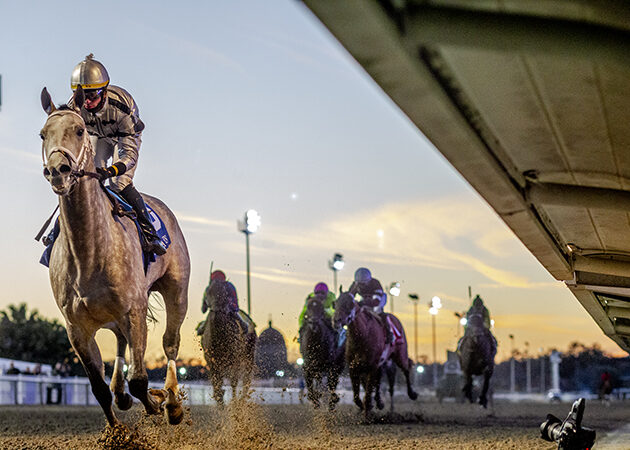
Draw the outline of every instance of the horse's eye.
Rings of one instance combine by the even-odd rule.
[[[83,128],[79,128],[77,131],[77,135],[78,137],[82,137],[84,133],[84,129]]]
[[[45,138],[43,134],[44,133],[40,133],[39,135],[42,140],[46,139]]]

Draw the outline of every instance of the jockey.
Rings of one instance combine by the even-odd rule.
[[[301,329],[303,324],[309,300],[316,298],[321,298],[327,320],[327,323],[332,326],[332,318],[334,314],[334,303],[336,299],[335,294],[329,291],[328,287],[324,282],[319,282],[314,286],[314,291],[307,296],[303,309],[299,317],[299,329]]]
[[[240,325],[243,334],[247,334],[250,328],[250,324],[243,316],[247,317],[251,321],[248,315],[239,309],[237,292],[235,287],[231,282],[226,280],[226,276],[222,270],[216,270],[211,273],[210,282],[204,293],[202,301],[202,313],[206,313],[208,309],[208,297],[212,283],[226,283],[229,294],[229,308],[234,318]],[[199,334],[203,334],[203,328],[201,328],[201,332],[198,331]]]
[[[474,299],[472,305],[469,309],[466,314],[467,322],[469,317],[473,315],[478,314],[483,317],[483,321],[485,328],[489,330],[491,327],[491,321],[489,312],[480,296],[478,294]]]
[[[394,336],[388,322],[386,313],[384,311],[384,307],[387,301],[387,295],[383,290],[381,283],[376,279],[372,277],[371,273],[367,268],[361,267],[355,271],[354,277],[354,281],[349,288],[349,292],[354,295],[359,294],[363,299],[358,303],[362,306],[366,306],[379,315],[386,333],[387,342],[394,343]]]
[[[161,255],[166,254],[166,247],[157,235],[141,195],[134,186],[132,181],[137,164],[141,141],[141,135],[145,125],[140,119],[137,105],[131,95],[125,90],[117,86],[109,85],[110,80],[106,68],[90,54],[74,68],[71,77],[71,87],[74,92],[80,84],[85,94],[85,101],[83,105],[74,105],[80,108],[80,114],[84,120],[95,149],[95,163],[97,172],[101,175],[101,181],[111,178],[110,187],[122,197],[134,209],[139,224],[144,236],[143,250]],[[107,168],[107,162],[111,157],[113,164]]]

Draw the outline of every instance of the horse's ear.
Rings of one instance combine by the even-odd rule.
[[[339,287],[339,294],[343,293],[343,288],[342,290],[343,286],[341,284]]]
[[[45,112],[49,115],[56,110],[56,109],[52,101],[51,97],[46,88],[45,86],[42,90],[40,98],[41,100],[41,104]]]
[[[77,88],[74,93],[73,97],[73,101],[74,109],[78,112],[79,112],[85,101],[85,95],[83,89],[81,85],[78,85]]]

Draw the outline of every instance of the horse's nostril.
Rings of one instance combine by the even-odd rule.
[[[48,168],[44,168],[43,171],[44,176],[50,176],[50,172]]]
[[[61,164],[59,171],[61,172],[59,173],[65,174],[69,173],[71,170],[70,166],[64,164],[62,166]]]

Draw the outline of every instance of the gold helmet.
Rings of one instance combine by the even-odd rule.
[[[98,61],[93,59],[93,54],[89,54],[83,61],[76,65],[72,72],[71,79],[71,88],[74,92],[80,84],[84,90],[90,90],[106,88],[110,81],[108,73],[104,66]]]

